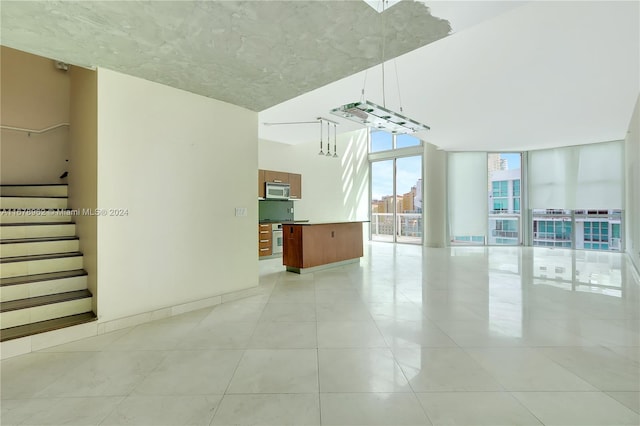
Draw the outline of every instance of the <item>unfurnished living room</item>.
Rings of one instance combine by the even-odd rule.
[[[640,425],[640,1],[430,1],[426,0],[264,1],[1,1],[0,21],[0,425],[542,425]]]

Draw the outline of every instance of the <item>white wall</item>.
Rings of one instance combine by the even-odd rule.
[[[127,216],[103,216],[98,218],[98,321],[107,321],[255,286],[258,280],[257,261],[257,114],[236,106],[104,69],[98,69],[98,209],[128,209]],[[234,207],[247,207],[247,217],[234,217]]]
[[[314,221],[368,220],[369,183],[367,153],[367,136],[366,129],[338,135],[337,148],[339,158],[335,159],[317,155],[320,149],[319,142],[296,145],[283,144],[264,140],[259,141],[259,168],[302,174],[302,199],[295,202],[294,218],[298,220],[308,219]]]
[[[630,124],[625,143],[626,179],[626,219],[625,223],[626,233],[626,249],[634,263],[638,271],[640,271],[640,97],[638,97]]]

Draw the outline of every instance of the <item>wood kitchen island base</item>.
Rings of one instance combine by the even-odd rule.
[[[299,274],[303,274],[310,273],[332,268],[346,265],[355,263],[359,263],[359,258],[355,259],[351,259],[343,261],[335,262],[323,265],[315,266],[316,267],[301,268],[286,266],[286,270],[290,272],[294,272]]]
[[[299,273],[305,273],[352,263],[359,262],[359,258],[363,256],[363,241],[362,222],[338,222],[334,223],[283,223],[283,263],[288,271]]]

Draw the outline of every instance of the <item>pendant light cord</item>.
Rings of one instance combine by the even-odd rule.
[[[365,98],[365,91],[367,79],[368,70],[365,70],[363,85],[361,92],[361,96],[360,101],[361,103],[364,102]]]
[[[385,84],[385,69],[384,65],[385,59],[385,47],[386,42],[385,23],[385,1],[387,0],[382,0],[381,24],[382,26],[382,65],[381,63],[382,71],[382,91],[383,107],[387,108],[386,107]]]
[[[400,88],[398,71],[397,66],[397,62],[395,58],[393,59],[394,64],[396,77],[397,87],[399,102],[400,108],[400,112],[403,112],[403,107]]]

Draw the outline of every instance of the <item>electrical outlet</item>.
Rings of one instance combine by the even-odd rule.
[[[235,216],[238,217],[246,217],[247,215],[247,208],[240,207],[236,207],[238,208],[235,208]]]

